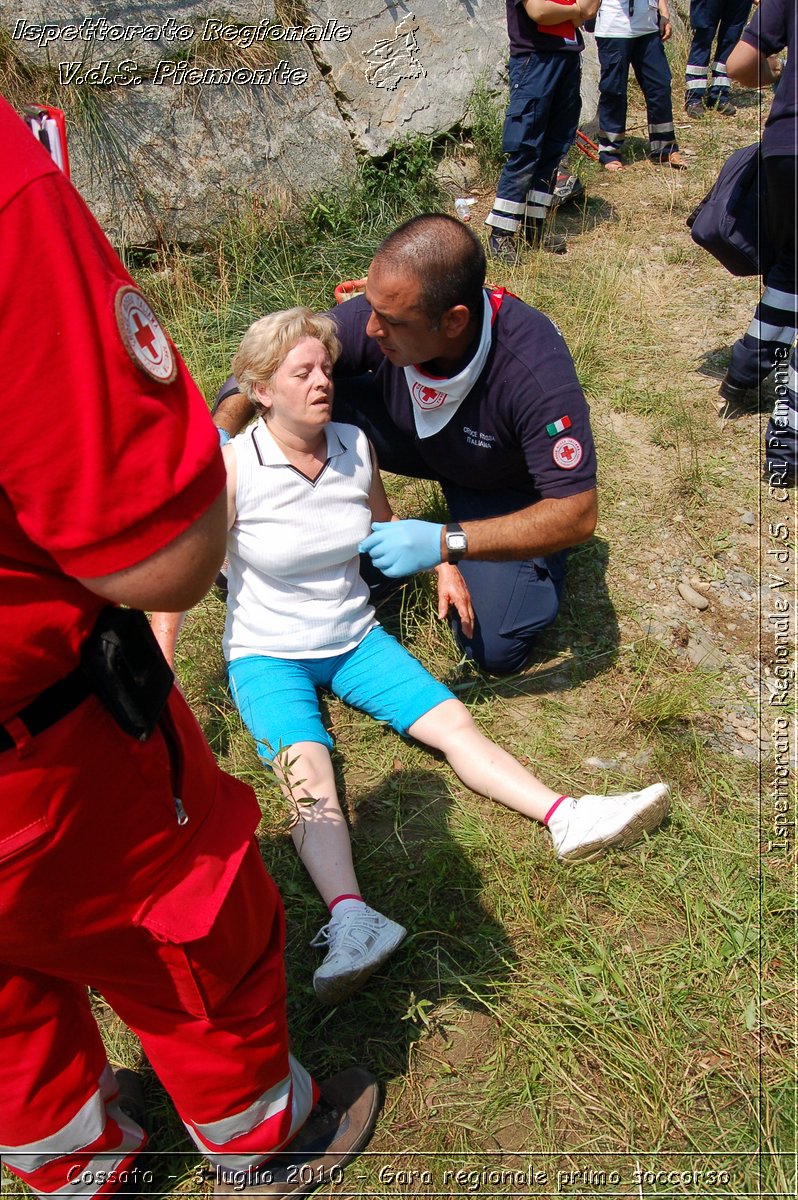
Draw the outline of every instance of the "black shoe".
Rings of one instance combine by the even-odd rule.
[[[561,234],[543,233],[534,228],[525,232],[525,240],[532,249],[540,249],[553,254],[567,254],[567,237]]]
[[[146,1129],[146,1122],[147,1112],[142,1081],[139,1073],[127,1068],[118,1068],[113,1072],[119,1089],[118,1102],[123,1112],[140,1126]]]
[[[551,233],[547,231],[547,219],[543,217],[527,218],[524,227],[524,237],[527,244],[533,249],[541,249],[550,253],[563,254],[567,253],[567,240],[564,235]]]
[[[372,1075],[359,1067],[352,1067],[340,1073],[321,1086],[321,1096],[305,1124],[287,1146],[260,1166],[241,1171],[218,1166],[214,1197],[265,1196],[305,1196],[324,1184],[338,1186],[338,1171],[367,1145],[376,1121],[380,1104],[379,1086]]]
[[[703,100],[692,100],[685,103],[685,112],[688,117],[692,119],[703,119],[705,112],[705,106]]]
[[[722,96],[712,106],[717,112],[730,117],[736,115],[737,109],[728,97]]]
[[[519,259],[519,251],[515,235],[494,233],[489,236],[488,248],[490,256],[509,266],[517,266]]]
[[[747,406],[748,402],[748,394],[750,389],[745,385],[737,381],[728,373],[727,373],[718,388],[720,396],[730,404],[734,406],[743,408]]]

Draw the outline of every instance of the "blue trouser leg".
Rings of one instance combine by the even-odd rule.
[[[598,120],[599,124],[599,162],[620,161],[624,145],[628,99],[628,76],[634,39],[598,37],[596,41],[601,72],[599,86]]]
[[[552,52],[511,58],[509,63],[510,97],[503,130],[502,149],[508,157],[499,179],[495,200],[486,221],[495,233],[513,235],[528,217],[544,217],[551,204],[553,176],[560,159],[574,141],[579,117],[579,55],[568,52]]]
[[[707,100],[712,105],[729,93],[730,82],[726,69],[726,59],[739,40],[751,8],[751,0],[726,0],[717,29],[717,37],[715,60],[712,65],[712,77],[709,84]]]
[[[489,562],[464,560],[458,565],[469,588],[475,616],[474,635],[469,639],[464,637],[458,617],[451,621],[454,635],[465,656],[487,671],[496,674],[510,674],[523,668],[533,647],[536,635],[553,622],[557,615],[563,588],[567,551],[549,556],[519,561]],[[530,498],[514,490],[481,492],[443,481],[442,485],[452,517],[460,522],[508,514],[527,506]]]
[[[671,89],[671,73],[660,35],[656,32],[633,40],[631,63],[635,76],[644,96],[646,105],[651,158],[656,161],[667,161],[669,155],[678,149],[674,130]]]
[[[752,388],[757,386],[773,369],[777,361],[788,354],[796,335],[796,311],[798,300],[797,254],[795,218],[796,192],[796,156],[769,156],[762,160],[767,179],[766,229],[772,260],[764,276],[764,289],[748,330],[732,347],[729,375],[735,383]]]

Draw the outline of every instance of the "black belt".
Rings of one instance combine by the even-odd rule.
[[[72,711],[93,692],[91,683],[80,668],[75,668],[72,672],[41,692],[35,699],[5,724],[9,725],[20,720],[32,737],[43,732]],[[0,752],[11,749],[17,744],[5,725],[0,725]]]

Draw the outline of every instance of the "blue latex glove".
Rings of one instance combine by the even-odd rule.
[[[217,427],[217,431],[219,439],[220,448],[223,447],[231,441],[230,433],[220,427]]]
[[[372,532],[358,547],[360,552],[369,554],[375,566],[390,578],[399,578],[436,566],[442,561],[440,544],[443,525],[416,520],[403,520],[394,522],[372,522]]]

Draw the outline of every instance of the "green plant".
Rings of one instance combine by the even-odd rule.
[[[504,161],[502,150],[502,134],[504,113],[501,98],[489,89],[485,77],[479,76],[470,97],[466,117],[466,125],[469,130],[481,182],[488,184],[495,183]]]

